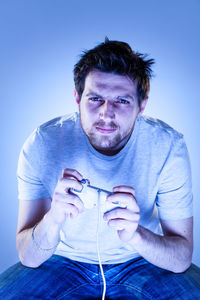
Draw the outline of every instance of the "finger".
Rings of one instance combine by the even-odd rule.
[[[110,220],[108,223],[109,226],[115,228],[117,230],[124,230],[124,229],[128,232],[132,232],[137,228],[138,224],[138,222],[126,220],[124,219],[113,219],[115,220]]]
[[[79,211],[78,207],[70,203],[63,201],[62,201],[57,200],[52,202],[52,208],[51,213],[54,217],[56,219],[62,219],[62,217],[63,215],[70,216],[72,215],[74,217],[78,215],[81,211]]]
[[[127,209],[121,208],[116,208],[104,214],[103,218],[108,221],[112,219],[123,219],[131,221],[136,221],[138,222],[140,217],[139,213],[134,213],[131,211]]]
[[[84,209],[84,205],[80,198],[77,195],[73,194],[64,194],[60,193],[62,194],[57,193],[55,199],[56,202],[60,202],[64,203],[64,205],[68,204],[73,205],[77,208],[79,212],[82,212]]]
[[[74,217],[78,216],[80,212],[79,211],[77,207],[72,204],[63,202],[61,201],[56,201],[52,202],[51,210],[49,212],[51,216],[56,223],[63,223],[66,219],[66,217],[74,218]]]
[[[136,222],[134,227],[133,225],[132,231],[127,231],[126,229],[118,230],[118,234],[120,239],[125,242],[127,242],[131,240],[132,239],[134,234],[138,227],[138,225]]]
[[[128,193],[120,192],[116,192],[116,193],[108,195],[107,197],[107,201],[118,204],[118,202],[120,207],[120,203],[122,207],[126,207],[130,210],[134,211],[135,212],[139,212],[139,207],[136,201],[136,200],[132,194]]]
[[[63,177],[65,178],[60,178],[58,181],[58,186],[57,188],[59,192],[66,192],[68,193],[70,189],[71,188],[72,188],[78,191],[81,191],[83,186],[82,185],[80,182],[75,179],[67,177]]]
[[[78,170],[66,168],[64,169],[63,169],[62,173],[62,177],[72,177],[79,181],[81,181],[83,178],[82,174],[77,171]]]
[[[67,217],[73,218],[77,217],[80,212],[77,208],[77,207],[72,204],[68,203],[66,203],[65,206],[66,213]]]
[[[135,197],[136,197],[135,190],[133,187],[124,185],[119,185],[121,186],[117,186],[113,188],[113,191],[116,192],[120,192],[129,193],[133,195]]]

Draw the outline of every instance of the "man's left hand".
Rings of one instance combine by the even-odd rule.
[[[123,241],[127,242],[127,241],[131,240],[134,234],[138,227],[138,224],[140,216],[140,210],[135,197],[135,191],[133,187],[121,185],[122,186],[117,186],[113,188],[113,194],[108,195],[107,197],[107,201],[112,202],[118,202],[124,204],[122,205],[127,207],[125,208],[116,208],[104,214],[104,220],[108,221],[108,225],[114,228],[118,231],[119,238]]]

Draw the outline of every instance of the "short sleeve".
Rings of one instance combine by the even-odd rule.
[[[192,207],[193,203],[192,187],[191,168],[187,148],[184,139],[182,135],[177,135],[173,142],[167,158],[160,175],[159,183],[159,187],[157,195],[156,202],[160,219],[166,219],[177,220],[191,217],[193,214],[193,209]]]
[[[50,198],[49,194],[40,178],[41,168],[45,166],[42,158],[43,152],[42,138],[41,137],[38,129],[36,129],[29,137],[24,144],[20,152],[18,163],[17,173],[18,187],[18,198],[21,200],[35,200],[45,198]]]

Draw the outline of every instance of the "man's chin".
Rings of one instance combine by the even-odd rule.
[[[115,149],[119,148],[116,146],[119,146],[119,142],[115,140],[111,140],[104,138],[103,140],[91,139],[90,140],[91,145],[99,152],[107,154],[105,153],[114,153],[118,150]]]

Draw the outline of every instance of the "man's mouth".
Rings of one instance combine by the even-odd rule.
[[[97,125],[96,129],[97,131],[103,134],[110,134],[114,132],[115,130],[116,132],[116,128],[113,128],[99,127]]]

